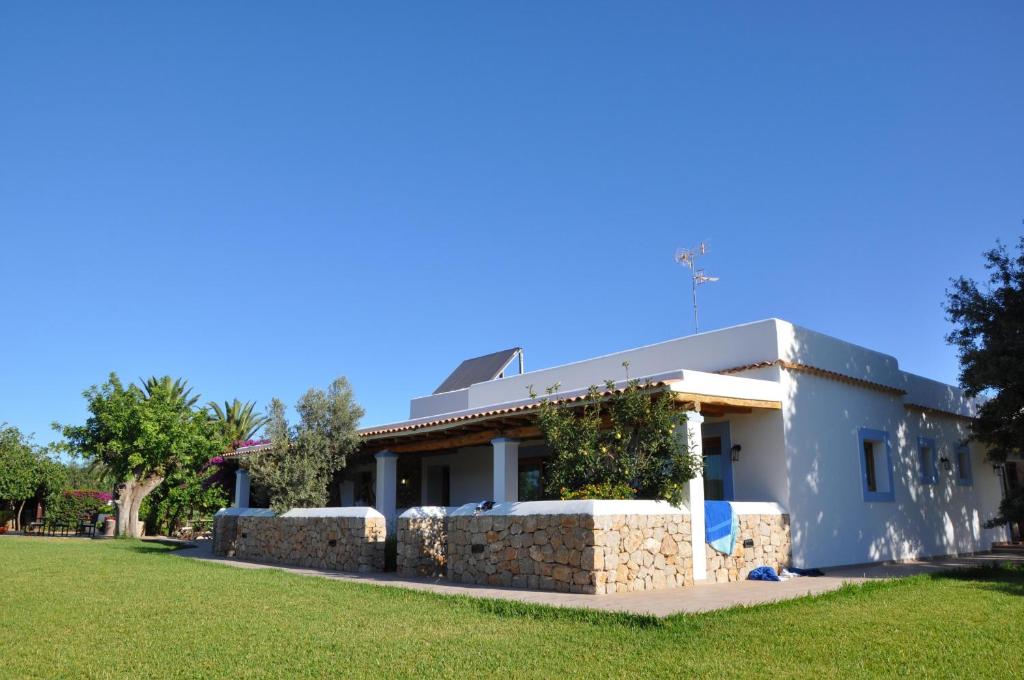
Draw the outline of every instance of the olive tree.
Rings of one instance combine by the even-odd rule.
[[[342,376],[333,381],[326,391],[312,388],[301,397],[296,405],[300,423],[293,427],[287,422],[284,403],[274,398],[268,408],[265,432],[271,442],[270,449],[252,454],[244,464],[251,471],[253,481],[268,489],[273,510],[282,511],[294,507],[318,507],[326,504],[328,484],[335,473],[346,466],[347,457],[355,451],[359,444],[357,428],[364,411],[356,402],[348,381]]]

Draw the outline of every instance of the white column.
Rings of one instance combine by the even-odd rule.
[[[516,502],[518,498],[518,454],[519,440],[507,438],[497,438],[491,441],[493,448],[493,485],[492,500],[497,503],[508,502]]]
[[[705,527],[704,496],[704,481],[701,467],[696,476],[687,483],[687,499],[690,512],[692,549],[693,573],[693,581],[703,581],[707,579],[707,551]],[[687,413],[686,430],[686,438],[689,455],[696,457],[699,461],[703,461],[702,452],[702,425],[704,418],[699,412],[692,411]]]
[[[389,451],[382,451],[375,454],[376,464],[376,478],[375,483],[376,509],[385,516],[389,524],[394,521],[396,514],[397,480],[397,454]]]
[[[250,477],[248,471],[240,468],[236,471],[235,478],[235,486],[234,507],[243,508],[249,508],[250,500]]]

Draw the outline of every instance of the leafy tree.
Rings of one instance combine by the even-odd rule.
[[[295,405],[301,422],[292,428],[286,419],[284,403],[277,399],[273,399],[268,409],[265,431],[271,441],[271,449],[252,454],[244,464],[251,471],[254,481],[266,487],[270,495],[272,509],[280,511],[295,507],[319,507],[327,503],[327,486],[333,474],[344,467],[348,456],[360,445],[356,429],[364,411],[356,402],[348,382],[343,376],[331,383],[327,391],[310,388]]]
[[[0,498],[8,502],[11,509],[15,511],[15,531],[20,529],[20,517],[25,502],[36,495],[40,480],[40,468],[39,457],[28,439],[16,428],[5,423],[0,426]]]
[[[158,530],[173,536],[175,530],[183,523],[192,523],[196,517],[208,516],[229,502],[223,472],[224,459],[218,456],[209,460],[200,469],[188,468],[180,469],[166,480],[164,484],[148,497],[148,509],[147,520]]]
[[[15,529],[21,529],[20,519],[26,502],[34,498],[47,498],[62,489],[66,484],[68,477],[67,469],[63,464],[49,458],[46,450],[32,444],[30,437],[25,436],[15,427],[0,424],[0,499],[6,500],[14,513]]]
[[[606,391],[593,385],[582,402],[558,402],[552,398],[557,393],[558,385],[548,389],[548,397],[542,400],[538,416],[538,425],[553,453],[548,475],[548,492],[564,498],[629,498],[662,499],[677,505],[682,502],[686,482],[694,478],[703,462],[690,455],[685,442],[677,435],[677,429],[685,424],[685,415],[678,411],[670,394],[654,391],[652,385],[631,379],[622,390],[616,390],[614,381],[606,381]]]
[[[988,446],[991,459],[998,462],[1006,459],[1007,454],[1024,449],[1024,236],[1017,243],[1017,253],[1013,254],[1001,243],[984,254],[986,268],[989,272],[988,285],[983,289],[973,280],[963,277],[952,280],[952,290],[947,291],[946,313],[955,327],[946,338],[957,347],[961,367],[960,382],[969,396],[989,396],[978,408],[978,416],[972,427],[972,437]]]
[[[254,413],[255,402],[242,402],[236,398],[231,402],[225,401],[223,407],[218,403],[211,401],[207,405],[213,420],[221,430],[222,436],[229,442],[248,441],[267,422],[267,418]]]
[[[166,479],[182,470],[196,469],[223,450],[225,443],[204,411],[191,408],[197,398],[191,398],[183,380],[172,381],[169,377],[148,380],[144,389],[134,385],[124,386],[116,374],[112,373],[104,385],[90,387],[83,393],[91,415],[83,426],[55,426],[63,433],[69,449],[91,461],[100,460],[118,482],[115,501],[119,535],[138,536],[137,523],[141,501]]]

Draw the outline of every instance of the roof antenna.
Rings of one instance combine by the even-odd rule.
[[[706,275],[703,269],[696,268],[696,260],[707,253],[709,249],[706,241],[702,241],[695,249],[677,249],[675,256],[675,262],[687,266],[690,270],[694,319],[694,334],[699,333],[699,323],[697,297],[697,287],[702,284],[719,281],[719,277]]]

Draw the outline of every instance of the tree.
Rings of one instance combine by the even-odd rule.
[[[15,514],[15,530],[20,530],[20,517],[25,502],[36,495],[40,480],[40,468],[39,457],[28,439],[17,428],[0,423],[0,499],[7,500]]]
[[[255,402],[249,402],[243,403],[236,398],[231,402],[225,401],[223,407],[214,401],[208,402],[207,407],[210,411],[212,418],[221,431],[222,436],[229,442],[241,442],[249,440],[266,423],[267,419],[254,413]]]
[[[191,398],[183,380],[172,381],[169,377],[147,380],[144,389],[134,385],[124,386],[116,374],[111,372],[109,380],[101,386],[92,386],[83,393],[91,415],[83,426],[57,426],[66,439],[68,448],[91,461],[100,460],[118,482],[115,504],[117,508],[118,535],[136,536],[140,503],[169,476],[181,470],[198,468],[223,450],[225,443],[204,411],[191,408],[197,398]]]
[[[181,401],[190,408],[194,407],[199,399],[199,395],[191,396],[191,390],[188,386],[187,380],[181,378],[173,379],[168,375],[160,377],[152,376],[144,381],[140,378],[141,387],[148,398],[157,393],[164,394]]]
[[[538,425],[553,453],[548,475],[548,491],[563,498],[627,498],[662,499],[678,506],[682,501],[686,482],[694,478],[703,462],[690,454],[685,442],[676,433],[685,423],[685,415],[678,411],[670,394],[655,391],[651,384],[629,379],[624,389],[616,389],[614,381],[607,381],[603,392],[596,386],[591,387],[582,402],[557,402],[551,398],[557,393],[557,385],[548,389],[548,397],[542,400],[538,416]]]
[[[265,432],[271,440],[271,449],[252,454],[245,463],[252,475],[254,481],[266,487],[270,495],[272,509],[280,511],[295,507],[321,507],[327,502],[327,486],[334,473],[344,467],[348,457],[359,445],[357,426],[365,411],[356,403],[348,382],[343,376],[331,383],[327,391],[312,388],[302,396],[295,407],[301,421],[293,428],[288,424],[283,403],[278,399],[273,400],[268,408]]]
[[[996,462],[1004,461],[1008,453],[1024,449],[1024,237],[1020,237],[1015,256],[1001,243],[984,254],[986,268],[989,272],[988,285],[983,289],[973,280],[963,277],[952,280],[952,289],[947,292],[946,312],[954,327],[947,337],[948,342],[957,347],[961,369],[960,382],[969,396],[983,395],[989,398],[980,404],[972,429],[972,438],[989,446],[989,457]]]

